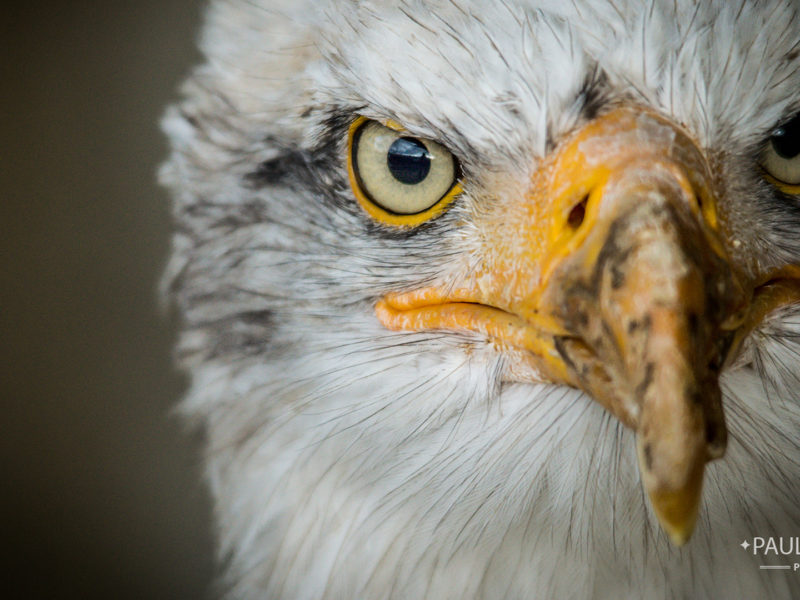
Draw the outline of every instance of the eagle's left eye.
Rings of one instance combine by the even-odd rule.
[[[433,218],[442,212],[461,190],[457,180],[458,165],[454,156],[443,146],[431,140],[413,137],[400,129],[395,129],[361,117],[354,122],[349,131],[348,165],[351,185],[356,198],[369,215],[385,224],[399,226],[414,226]]]
[[[800,186],[800,114],[790,121],[774,130],[764,150],[761,161],[762,166],[771,177],[775,179],[778,186],[792,193],[800,193],[800,188],[794,190],[794,186]],[[782,184],[786,185],[788,189],[783,188]]]

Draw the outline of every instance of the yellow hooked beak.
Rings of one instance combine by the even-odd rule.
[[[453,329],[480,332],[518,356],[540,379],[580,387],[635,432],[642,480],[657,518],[674,544],[686,543],[697,518],[705,464],[723,455],[727,437],[718,378],[725,360],[753,325],[778,304],[800,298],[800,287],[792,277],[770,282],[763,292],[737,269],[727,254],[706,158],[689,137],[666,119],[639,108],[621,107],[589,123],[564,142],[536,171],[526,194],[485,217],[480,226],[484,240],[479,268],[454,285],[431,287],[386,296],[376,306],[377,316],[386,327],[397,330]]]

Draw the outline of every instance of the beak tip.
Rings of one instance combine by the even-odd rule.
[[[644,487],[648,494],[653,511],[661,527],[671,542],[677,547],[682,547],[688,542],[695,528],[701,501],[704,461],[699,459],[694,461],[692,466],[683,481],[667,483],[667,477],[658,477],[647,465],[646,454],[640,452],[640,456]]]
[[[694,529],[694,525],[693,523],[687,526],[670,526],[662,522],[661,525],[673,545],[680,547],[684,546],[690,539]]]
[[[680,502],[674,504],[659,502],[659,498],[651,496],[651,503],[659,523],[669,539],[675,546],[682,547],[689,541],[695,528],[699,505],[699,495],[698,490],[694,490],[682,497]]]

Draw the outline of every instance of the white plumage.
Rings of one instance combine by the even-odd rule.
[[[207,59],[186,82],[183,101],[163,121],[174,150],[161,178],[173,190],[176,231],[167,280],[184,319],[178,357],[192,378],[182,411],[207,430],[207,473],[215,504],[226,587],[235,598],[453,598],[792,598],[800,589],[799,572],[759,570],[759,564],[800,562],[800,556],[764,558],[739,546],[755,536],[800,536],[800,301],[787,302],[756,328],[720,377],[729,439],[726,455],[707,466],[698,528],[687,546],[675,548],[659,529],[639,480],[634,434],[588,395],[572,387],[509,379],[510,352],[475,331],[389,331],[374,315],[375,302],[388,293],[457,281],[479,263],[486,214],[524,194],[538,166],[564,139],[610,105],[647,106],[686,130],[711,164],[731,260],[749,274],[800,264],[800,199],[774,190],[758,166],[759,154],[775,128],[800,111],[800,21],[797,2],[471,1],[278,2],[212,1],[201,43]],[[399,123],[414,137],[437,140],[460,159],[464,190],[446,212],[414,234],[378,225],[358,207],[347,179],[347,130],[356,116]]]

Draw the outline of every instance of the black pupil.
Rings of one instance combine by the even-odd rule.
[[[791,159],[800,154],[800,114],[788,123],[775,130],[771,138],[772,145],[776,153],[782,158],[787,159]]]
[[[431,162],[431,157],[423,143],[416,139],[408,137],[398,138],[390,147],[387,156],[387,164],[390,171],[397,180],[405,184],[417,184],[423,181],[429,173]]]

